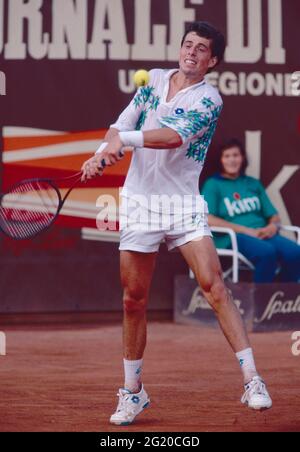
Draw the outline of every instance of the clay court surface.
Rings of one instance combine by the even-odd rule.
[[[7,356],[0,358],[0,380],[1,386],[0,409],[0,431],[70,431],[117,432],[121,431],[164,432],[243,431],[300,431],[300,357],[294,357],[291,352],[291,333],[279,333],[257,334],[250,336],[256,350],[258,367],[267,380],[274,402],[274,408],[269,412],[257,413],[244,408],[239,402],[242,391],[240,373],[235,359],[219,331],[192,326],[175,325],[170,322],[152,322],[149,326],[149,333],[144,372],[144,382],[152,402],[151,407],[138,417],[135,424],[129,427],[114,427],[109,424],[108,419],[116,405],[116,392],[122,381],[121,326],[115,325],[50,327],[24,326],[5,327],[7,338]]]

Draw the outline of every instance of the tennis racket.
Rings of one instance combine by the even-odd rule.
[[[65,202],[73,189],[81,183],[82,172],[79,172],[69,177],[57,179],[40,178],[23,180],[14,185],[4,194],[0,197],[0,228],[3,233],[13,239],[20,240],[31,239],[50,228],[59,215]],[[69,187],[63,197],[58,185],[64,185]],[[101,169],[104,169],[106,165],[104,160],[101,161]],[[121,150],[120,157],[125,156]]]

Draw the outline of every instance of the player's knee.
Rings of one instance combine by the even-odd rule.
[[[230,300],[229,292],[222,279],[217,279],[219,280],[216,280],[210,285],[209,290],[207,293],[209,294],[209,301],[213,309],[218,312],[221,308],[225,306]]]
[[[123,300],[123,304],[124,312],[128,314],[142,314],[145,312],[146,308],[146,297],[139,293],[132,291],[125,290],[124,293]]]
[[[217,293],[224,285],[221,270],[220,271],[213,273],[210,274],[203,278],[203,276],[200,280],[201,285],[202,289],[205,293],[212,294]]]

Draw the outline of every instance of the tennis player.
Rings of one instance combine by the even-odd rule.
[[[225,37],[208,23],[198,22],[191,25],[182,39],[179,62],[179,68],[171,70],[151,70],[149,84],[139,89],[132,101],[109,130],[102,144],[94,157],[85,162],[82,168],[84,180],[102,173],[102,167],[116,164],[120,158],[119,153],[123,146],[134,147],[134,153],[123,191],[123,203],[127,206],[122,212],[124,226],[121,231],[120,247],[121,255],[121,280],[124,291],[124,365],[125,377],[124,386],[118,393],[119,401],[116,411],[110,418],[110,422],[117,425],[129,425],[149,404],[150,400],[142,382],[143,357],[146,343],[146,311],[149,289],[160,244],[164,239],[170,251],[177,247],[196,276],[197,280],[216,315],[224,334],[235,353],[244,376],[245,392],[241,401],[256,410],[271,408],[272,402],[264,382],[257,372],[253,355],[242,319],[223,281],[221,267],[207,222],[207,205],[198,192],[198,181],[222,108],[222,100],[217,90],[205,81],[205,75],[222,61],[225,48]],[[153,201],[173,198],[177,195],[171,212],[167,203]],[[139,215],[134,215],[131,208],[139,203]],[[179,228],[179,211],[184,218]],[[169,217],[169,223],[166,227],[165,217]],[[182,197],[186,201],[180,204]]]

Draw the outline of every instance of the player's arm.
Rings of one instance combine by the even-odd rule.
[[[100,154],[105,149],[107,145],[113,138],[117,136],[120,131],[117,129],[113,127],[109,128],[105,135],[103,141],[97,150],[95,154]]]
[[[130,142],[131,136],[140,135],[143,140],[143,146],[141,147],[156,149],[169,149],[176,148],[180,147],[183,143],[181,138],[178,133],[170,128],[166,127],[164,128],[141,132],[125,132],[120,134],[121,142],[124,141],[128,147],[135,147],[135,142]],[[114,139],[119,135],[119,131],[114,128],[110,128],[105,136],[104,141],[108,143]],[[119,142],[116,139],[116,144]],[[141,142],[138,144],[142,144],[142,140]]]
[[[113,127],[112,127],[110,128],[109,128],[105,136],[104,141],[106,142],[110,142],[114,137],[118,135],[119,131],[119,130]]]
[[[116,146],[117,138],[120,131],[134,130],[141,113],[143,105],[136,102],[134,97],[131,102],[121,114],[116,123],[111,125],[106,134],[103,141],[97,150],[95,155],[84,162],[81,169],[83,174],[82,177],[82,181],[90,178],[102,173],[101,164],[104,158],[108,158],[105,161],[106,165],[113,165],[120,157],[119,151],[115,152],[116,158],[113,152],[111,156],[102,156],[103,151],[105,150],[108,144],[114,142],[114,147]]]
[[[180,147],[183,143],[182,139],[178,133],[172,129],[167,127],[156,129],[146,131],[132,131],[120,132],[114,135],[103,152],[104,158],[108,157],[107,163],[109,166],[109,154],[113,154],[117,155],[121,147],[130,147],[136,149],[138,153],[140,148],[161,149],[174,149]]]
[[[124,147],[139,148],[166,149],[174,149],[180,147],[182,144],[182,140],[178,133],[167,127],[158,129],[142,132],[143,131],[120,132],[114,128],[109,129],[105,137],[105,143],[101,149],[99,149],[95,156],[84,164],[82,168],[83,173],[82,180],[89,179],[97,175],[102,173],[103,162],[105,162],[105,166],[111,166],[117,163],[120,159],[120,152]]]
[[[157,129],[143,132],[144,140],[144,147],[148,148],[157,149],[172,149],[180,147],[183,144],[182,139],[177,132],[170,128],[166,127],[165,128]]]
[[[84,162],[81,169],[82,173],[82,181],[89,179],[97,175],[101,175],[102,173],[101,167],[101,163],[104,159],[103,152],[111,141],[116,138],[119,134],[119,130],[115,128],[111,127],[106,133],[103,141],[100,146],[97,150],[94,156],[93,156]],[[115,162],[121,158],[119,153],[118,156],[115,160]],[[108,164],[107,160],[105,164]]]

